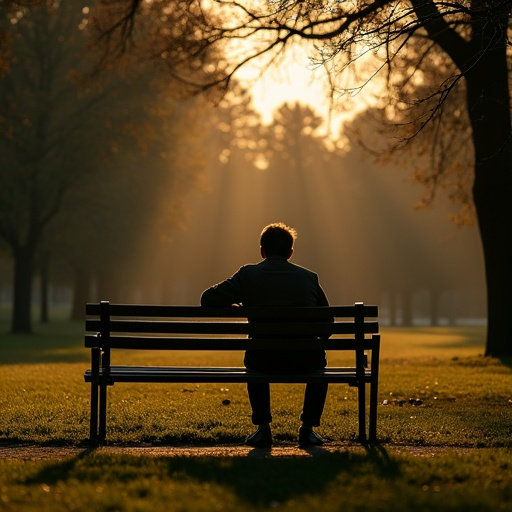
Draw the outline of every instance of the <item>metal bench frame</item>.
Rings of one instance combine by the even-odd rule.
[[[380,339],[377,307],[360,303],[354,305],[304,308],[213,308],[197,306],[180,306],[117,304],[103,302],[86,305],[86,324],[85,347],[91,349],[91,368],[85,371],[84,380],[91,384],[90,431],[90,443],[97,446],[106,440],[107,406],[107,388],[117,382],[204,383],[246,383],[250,382],[293,383],[321,382],[342,383],[358,388],[358,438],[360,442],[377,441],[377,415]],[[112,365],[112,351],[117,349],[150,350],[238,350],[256,349],[267,350],[280,349],[306,350],[312,348],[312,342],[314,347],[330,351],[353,351],[355,356],[354,367],[331,367],[305,374],[264,374],[243,367],[151,366]],[[366,385],[370,386],[368,432],[366,409]]]

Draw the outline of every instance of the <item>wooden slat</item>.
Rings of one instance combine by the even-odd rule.
[[[196,321],[192,322],[170,321],[112,320],[110,324],[110,333],[127,333],[180,334],[246,334],[254,337],[268,335],[311,336],[327,336],[333,334],[356,334],[356,324],[352,322],[337,322],[333,323],[309,322],[269,323],[227,322]],[[377,321],[370,321],[363,324],[363,330],[365,334],[379,333],[379,325]],[[100,320],[86,320],[86,332],[100,332],[102,327]]]
[[[320,382],[325,381],[332,382],[351,383],[356,380],[355,368],[348,368],[334,367],[314,372],[303,374],[264,374],[241,367],[222,368],[182,367],[144,367],[112,366],[109,373],[109,378],[112,383],[117,382],[175,382],[200,383],[231,382],[235,383],[258,382],[292,383]],[[91,381],[91,371],[85,371],[84,378],[87,383]],[[371,376],[369,370],[365,375],[365,380]]]
[[[109,304],[111,316],[154,317],[169,317],[200,318],[207,317],[230,318],[245,318],[249,317],[256,318],[278,318],[283,320],[296,318],[309,319],[320,319],[331,316],[342,318],[355,317],[355,305],[349,305],[322,307],[279,307],[269,307],[265,308],[245,307],[236,308],[232,307],[216,308],[196,306],[141,305],[137,304]],[[366,317],[378,318],[378,305],[364,305],[364,313]],[[86,316],[98,316],[100,312],[100,305],[96,303],[86,304]]]
[[[245,350],[249,349],[260,350],[310,350],[314,349],[333,350],[354,350],[359,346],[364,350],[370,350],[373,346],[373,340],[366,339],[360,344],[354,339],[337,338],[322,340],[314,340],[273,338],[268,339],[228,338],[174,338],[113,336],[109,338],[108,344],[103,342],[102,338],[94,335],[86,335],[85,340],[85,347],[89,348],[96,347],[116,349],[161,350],[213,350],[217,351],[232,350]]]
[[[242,371],[246,373],[260,373],[253,370],[248,369],[245,367],[210,367],[178,366],[167,366],[123,365],[115,365],[114,368],[116,372],[135,372],[144,371],[148,369],[151,371],[165,373],[171,371],[174,373],[182,372],[183,373],[190,373],[191,371],[205,373],[215,373],[222,372],[229,373]],[[327,374],[331,372],[336,373],[342,372],[347,373],[352,373],[356,371],[355,366],[350,366],[346,367],[329,367],[318,371],[318,372]]]

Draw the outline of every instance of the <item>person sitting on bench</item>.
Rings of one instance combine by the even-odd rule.
[[[286,306],[295,307],[328,306],[329,302],[319,282],[317,274],[305,268],[290,262],[297,236],[296,230],[280,222],[267,225],[260,234],[260,253],[263,260],[256,264],[249,264],[242,267],[232,276],[204,291],[201,296],[201,305],[212,307],[238,306],[255,307],[269,307]],[[324,368],[327,364],[325,351],[320,349],[307,350],[283,351],[246,350],[244,363],[247,368],[264,373],[306,373]],[[300,446],[316,446],[324,444],[324,439],[312,428],[319,426],[326,399],[328,387],[327,383],[307,383],[305,392],[298,439]],[[245,444],[255,447],[270,447],[272,443],[271,423],[270,388],[268,383],[248,383],[247,387],[249,399],[252,409],[252,423],[259,426],[257,430],[246,438]]]

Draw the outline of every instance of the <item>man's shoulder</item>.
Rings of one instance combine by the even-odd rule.
[[[270,257],[269,259],[263,261],[262,264],[263,265],[267,264],[293,273],[297,275],[309,276],[311,278],[318,279],[317,273],[305,267],[298,264],[292,262],[283,258],[277,258],[273,261]]]
[[[262,262],[258,263],[252,263],[246,264],[240,267],[238,271],[238,273],[251,272],[258,270]]]
[[[317,278],[317,273],[303,266],[291,262],[285,258],[275,257],[269,257],[257,263],[253,263],[244,265],[239,269],[238,273],[256,273],[270,269],[281,269],[294,272],[300,274],[308,275]]]
[[[303,266],[290,262],[288,262],[296,272],[298,272],[306,274],[317,277],[317,273]]]

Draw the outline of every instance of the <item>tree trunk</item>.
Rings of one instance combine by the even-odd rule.
[[[487,287],[487,330],[486,355],[497,357],[512,357],[512,335],[509,324],[510,317],[512,310],[512,251],[509,239],[512,233],[512,221],[510,209],[510,199],[512,195],[512,161],[510,148],[502,150],[502,153],[477,166],[476,178],[474,188],[474,195],[484,256]]]
[[[402,289],[401,298],[402,326],[413,326],[413,312],[412,295],[411,290],[407,289]]]
[[[398,324],[397,318],[398,316],[397,296],[397,292],[392,288],[391,289],[390,287],[391,291],[389,295],[389,315],[390,325],[395,326]]]
[[[40,273],[40,323],[47,323],[49,320],[49,265],[50,255],[48,250],[44,250],[41,258]]]
[[[112,270],[104,269],[97,272],[98,280],[98,290],[99,300],[107,300],[111,302],[121,302],[125,301],[121,290],[120,279],[117,273]]]
[[[430,308],[431,326],[439,326],[440,322],[440,310],[439,312],[440,304],[440,294],[438,290],[434,287],[429,290],[430,296]]]
[[[85,317],[85,305],[90,299],[89,293],[90,289],[90,272],[86,269],[82,267],[76,267],[74,273],[74,284],[72,304],[71,315],[71,320],[78,320],[83,321]]]
[[[468,107],[472,127],[475,153],[475,177],[473,192],[484,256],[487,285],[487,300],[488,318],[486,355],[497,357],[512,357],[512,334],[509,327],[509,320],[512,310],[512,247],[510,243],[512,232],[512,217],[510,205],[512,194],[512,156],[511,133],[510,98],[506,50],[506,41],[496,41],[492,39],[501,33],[496,27],[484,25],[474,39],[476,48],[473,53],[476,61],[466,75]],[[506,37],[507,18],[503,20],[504,25],[501,37]],[[491,49],[478,54],[477,49],[486,47]]]
[[[34,253],[28,248],[24,247],[17,249],[14,253],[14,258],[15,262],[14,269],[14,295],[12,316],[11,329],[12,333],[32,333],[31,314],[32,284],[33,262]]]

